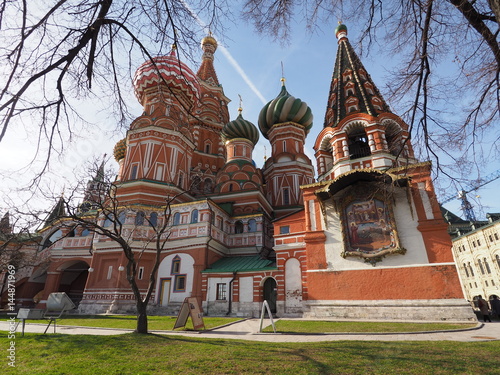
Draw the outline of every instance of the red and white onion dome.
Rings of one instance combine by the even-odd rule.
[[[133,78],[133,82],[135,94],[140,103],[143,104],[144,95],[147,89],[157,87],[165,84],[172,88],[175,88],[186,94],[194,106],[196,104],[200,95],[200,87],[195,73],[184,63],[180,61],[175,52],[174,47],[168,56],[162,56],[156,57],[142,64],[137,70]]]

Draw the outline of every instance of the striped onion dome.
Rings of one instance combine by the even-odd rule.
[[[123,160],[126,154],[127,145],[126,147],[126,138],[123,138],[123,139],[117,142],[115,146],[113,151],[115,160],[118,161]]]
[[[140,103],[143,104],[144,94],[148,88],[152,88],[165,83],[170,87],[178,89],[186,94],[195,105],[200,95],[200,87],[196,75],[187,65],[180,61],[176,54],[174,45],[171,52],[168,56],[162,56],[156,57],[142,64],[137,70],[133,78],[133,82],[135,94]]]
[[[238,117],[234,120],[227,123],[224,127],[222,131],[222,136],[225,141],[231,140],[237,138],[242,138],[250,140],[254,145],[258,142],[259,138],[259,133],[256,126],[252,123],[242,118],[241,109],[239,109],[239,113]]]
[[[260,130],[266,138],[269,131],[273,125],[286,122],[294,122],[304,127],[306,135],[312,127],[313,123],[313,117],[312,112],[307,103],[289,94],[283,82],[282,90],[276,98],[265,105],[260,112],[258,122]]]

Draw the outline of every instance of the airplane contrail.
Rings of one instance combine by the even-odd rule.
[[[223,46],[218,46],[222,53],[231,65],[241,77],[249,87],[261,101],[264,106],[268,102],[261,93],[241,67],[238,63],[232,56],[228,50]],[[195,18],[199,25],[205,29],[209,29],[206,23],[198,17],[198,16],[190,7],[185,1],[181,1],[186,8],[192,15]]]

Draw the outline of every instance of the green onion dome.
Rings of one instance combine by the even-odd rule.
[[[227,123],[224,127],[222,131],[222,136],[225,141],[237,138],[242,138],[250,140],[254,145],[258,142],[259,138],[259,133],[255,125],[249,121],[243,119],[240,108],[238,117],[234,120]]]
[[[342,24],[340,24],[336,27],[335,32],[336,37],[340,39],[340,35],[341,36],[345,37],[347,34],[347,29],[346,25]]]
[[[116,143],[116,144],[113,151],[114,157],[117,162],[125,158],[126,152],[126,138],[124,138]]]
[[[308,105],[300,99],[294,97],[288,93],[284,84],[283,85],[281,91],[276,98],[265,105],[260,112],[258,121],[259,127],[264,137],[268,138],[267,134],[273,125],[288,122],[292,122],[303,126],[307,135],[313,124],[313,117],[312,112]]]

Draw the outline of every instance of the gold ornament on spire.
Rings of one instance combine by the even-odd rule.
[[[282,76],[280,80],[283,87],[284,85],[285,87],[285,82],[286,80],[284,76],[284,65],[282,61],[281,60],[281,64]]]
[[[214,38],[212,33],[211,30],[209,30],[208,35],[202,39],[201,44],[203,46],[207,44],[213,45],[215,49],[213,50],[216,50],[218,45],[216,39]]]
[[[240,94],[238,94],[239,100],[239,105],[238,112],[240,116],[242,113],[242,98]]]

